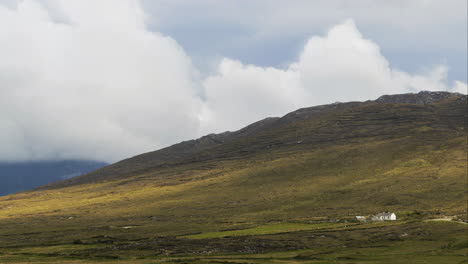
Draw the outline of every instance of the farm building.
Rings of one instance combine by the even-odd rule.
[[[355,216],[356,220],[361,221],[366,221],[366,217],[364,216]]]
[[[375,215],[374,214],[371,218],[372,221],[383,221],[396,220],[396,216],[395,213],[387,212],[382,212],[384,213],[379,213]]]

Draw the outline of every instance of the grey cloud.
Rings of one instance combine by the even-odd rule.
[[[219,1],[207,0],[187,1],[179,0],[163,1],[143,0],[144,8],[155,17],[148,20],[151,28],[172,36],[186,47],[190,54],[216,57],[220,54],[229,56],[265,66],[282,66],[286,62],[294,60],[301,49],[301,42],[305,42],[312,35],[323,34],[332,25],[349,18],[353,18],[364,34],[379,43],[383,54],[391,56],[392,63],[405,70],[415,72],[425,65],[447,63],[453,71],[449,79],[460,79],[466,82],[467,32],[467,0],[434,0],[430,1],[418,0],[411,1],[403,0],[390,1],[382,0],[360,0],[354,1],[338,0],[316,1],[303,0],[289,1],[261,0]],[[205,30],[212,27],[228,28],[229,35],[225,31]],[[268,57],[261,54],[266,50],[270,51],[276,55]],[[199,40],[206,40],[214,45],[202,45]]]

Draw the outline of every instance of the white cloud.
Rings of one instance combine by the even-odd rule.
[[[324,38],[317,36],[310,38],[302,52],[298,62],[298,69],[301,74],[302,84],[306,87],[316,103],[320,103],[327,102],[331,100],[343,101],[350,100],[361,100],[375,97],[384,93],[403,91],[397,87],[390,87],[391,77],[391,70],[387,61],[380,53],[378,46],[370,40],[364,39],[360,32],[356,28],[352,20],[347,20],[342,24],[332,27]]]
[[[280,116],[301,107],[331,103],[337,101],[358,101],[374,99],[381,95],[410,92],[415,92],[423,90],[437,91],[444,90],[451,91],[463,89],[463,82],[456,82],[456,88],[448,87],[447,82],[447,67],[438,65],[424,73],[413,75],[390,67],[389,63],[382,55],[377,44],[370,40],[363,38],[352,20],[346,20],[344,23],[331,27],[326,36],[314,36],[309,39],[296,62],[291,63],[286,69],[264,68],[251,65],[244,65],[237,61],[225,59],[219,64],[219,70],[217,75],[209,77],[205,82],[206,94],[208,99],[207,103],[211,112],[212,123],[205,123],[205,131],[222,131],[226,129],[234,129],[268,116]]]
[[[468,88],[467,83],[466,83],[459,81],[455,81],[454,84],[453,88],[451,90],[452,92],[456,92],[461,93],[466,95],[468,92]]]
[[[149,151],[197,134],[199,126],[197,115],[201,107],[201,102],[194,92],[196,73],[189,58],[175,41],[158,33],[149,32],[145,29],[142,12],[130,7],[137,2],[131,1],[98,1],[101,5],[94,5],[97,1],[60,1],[56,3],[71,24],[54,23],[45,8],[34,1],[27,0],[19,3],[16,9],[8,9],[0,6],[0,90],[0,118],[2,122],[0,160],[30,159],[79,158],[114,160],[145,151]],[[108,19],[102,21],[98,18],[104,13]]]
[[[239,128],[243,125],[271,116],[276,116],[281,115],[304,104],[304,91],[302,87],[299,83],[299,73],[295,71],[272,68],[264,68],[252,65],[243,65],[241,62],[229,59],[223,59],[219,65],[218,74],[209,77],[205,80],[204,84],[207,108],[211,111],[210,118],[205,118],[204,129],[205,132],[213,131],[234,130]]]
[[[295,62],[282,69],[245,64],[234,59],[223,58],[217,67],[217,72],[201,80],[189,57],[173,39],[156,32],[150,32],[145,25],[145,14],[134,0],[111,1],[69,0],[48,1],[43,5],[31,0],[24,0],[14,8],[0,6],[0,135],[0,160],[26,160],[78,158],[112,161],[213,132],[238,129],[250,123],[269,116],[279,116],[301,107],[340,101],[372,99],[383,94],[425,90],[466,90],[466,83],[455,82],[454,87],[447,86],[447,67],[437,66],[427,72],[416,75],[393,69],[382,55],[377,44],[363,37],[351,19],[331,28],[325,36],[311,37]]]

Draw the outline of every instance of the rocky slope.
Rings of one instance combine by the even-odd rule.
[[[67,186],[100,180],[126,177],[134,174],[147,172],[165,166],[228,157],[248,156],[248,154],[257,151],[263,151],[271,147],[277,148],[297,143],[309,145],[340,141],[354,137],[381,137],[402,136],[406,132],[401,125],[415,122],[413,125],[447,128],[455,126],[466,127],[466,112],[463,106],[466,102],[466,96],[458,93],[422,91],[416,94],[383,95],[374,101],[342,103],[337,103],[300,109],[290,113],[280,118],[274,117],[261,120],[235,132],[226,132],[219,134],[210,134],[195,140],[185,141],[163,149],[139,155],[98,170],[83,176],[45,186],[45,188],[51,188]],[[301,122],[322,122],[321,127],[299,127]],[[424,106],[449,101],[448,109]],[[359,132],[359,128],[367,129]],[[398,107],[394,104],[403,104]],[[456,107],[460,103],[462,107]]]
[[[441,92],[422,91],[418,93],[401,94],[393,95],[385,95],[378,98],[375,102],[387,103],[410,104],[429,104],[438,102],[442,100],[454,97],[463,97],[463,95],[459,93]]]

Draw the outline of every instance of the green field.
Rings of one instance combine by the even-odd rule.
[[[268,225],[250,229],[205,234],[189,238],[167,238],[160,241],[149,238],[131,243],[127,241],[115,241],[111,244],[104,239],[100,242],[94,241],[57,245],[26,247],[5,247],[0,254],[0,263],[102,263],[119,261],[117,263],[467,263],[467,225],[463,223],[449,222],[427,222],[415,221],[399,222],[390,222],[339,224],[307,224],[287,223]]]
[[[217,238],[235,236],[263,235],[268,234],[284,233],[298,231],[308,230],[331,229],[348,226],[353,224],[344,224],[326,223],[312,224],[290,223],[279,223],[277,224],[263,225],[258,227],[236,230],[232,230],[217,232],[210,232],[194,235],[181,236],[184,238],[196,239]]]

